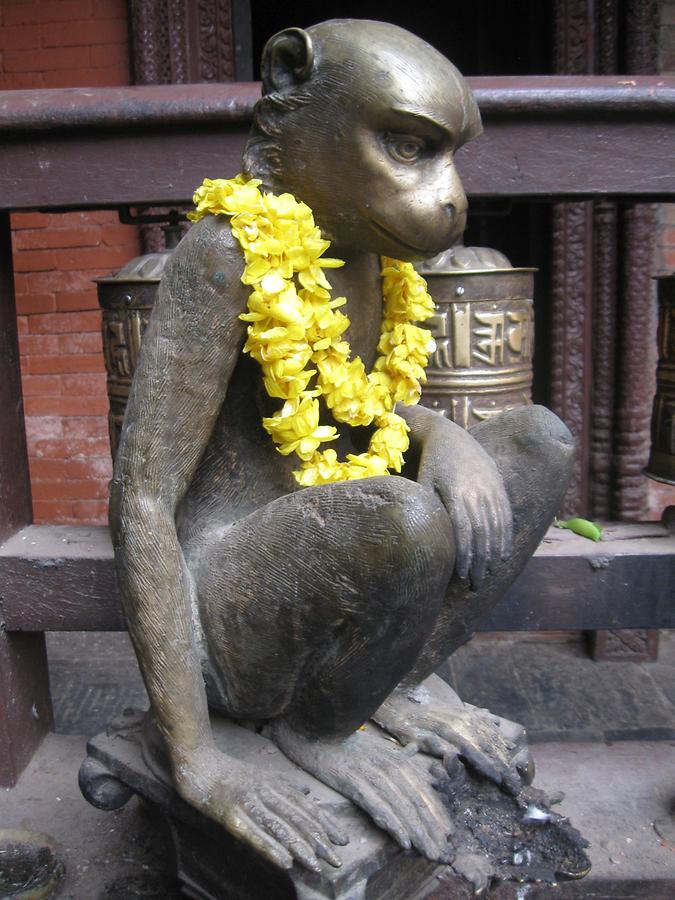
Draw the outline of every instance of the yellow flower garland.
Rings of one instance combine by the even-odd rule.
[[[338,308],[346,303],[345,298],[331,299],[331,287],[322,269],[341,267],[344,261],[322,257],[330,245],[315,224],[311,209],[290,194],[264,194],[258,189],[261,181],[238,176],[233,179],[205,180],[194,195],[196,211],[188,215],[194,222],[209,214],[231,216],[232,233],[243,249],[245,264],[241,282],[252,286],[247,312],[239,317],[250,323],[244,350],[261,364],[267,394],[285,401],[281,409],[262,423],[282,454],[296,453],[303,463],[294,476],[301,485],[308,486],[400,472],[409,442],[406,420],[393,412],[395,401],[411,406],[419,400],[428,357],[435,347],[430,332],[411,323],[432,317],[435,307],[423,280],[410,263],[382,258],[384,311],[374,370],[367,374],[360,356],[350,360],[350,344],[341,338],[351,322]],[[376,425],[366,453],[348,455],[346,461],[339,461],[334,449],[318,450],[321,444],[338,438],[336,427],[319,425],[319,397],[323,397],[335,420],[354,426]]]

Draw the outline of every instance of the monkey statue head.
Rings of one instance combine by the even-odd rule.
[[[304,29],[289,28],[270,38],[262,59],[263,96],[255,108],[253,129],[244,155],[244,171],[275,193],[288,191],[309,205],[324,233],[344,255],[370,252],[410,261],[431,257],[454,244],[465,230],[467,201],[453,161],[457,148],[483,131],[474,95],[459,72],[443,55],[421,39],[392,24],[363,20],[333,20]]]

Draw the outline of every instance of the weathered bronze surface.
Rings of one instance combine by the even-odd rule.
[[[651,453],[646,473],[654,479],[675,485],[675,275],[659,277],[658,282],[659,314],[658,339],[659,357],[657,371],[657,389],[654,401],[652,423],[652,442]]]
[[[534,269],[514,269],[503,255],[487,248],[458,247],[416,267],[424,276],[437,307],[437,315],[428,323],[438,348],[431,357],[421,401],[426,407],[439,411],[465,429],[504,411],[532,403],[532,362],[534,346],[533,279]]]
[[[208,710],[262,731],[291,762],[359,807],[403,849],[413,849],[434,863],[453,857],[451,816],[434,785],[447,777],[426,755],[442,760],[450,776],[465,765],[518,798],[532,773],[523,730],[506,733],[494,717],[455,698],[437,700],[423,683],[452,651],[467,639],[522,569],[552,520],[569,478],[574,445],[565,426],[542,406],[519,407],[481,422],[467,430],[423,406],[397,408],[411,427],[412,448],[404,474],[300,489],[292,476],[293,461],[277,453],[260,420],[278,405],[265,396],[257,364],[242,354],[247,288],[241,283],[242,255],[227,218],[208,216],[191,228],[166,265],[133,380],[111,487],[110,523],[124,607],[173,783],[182,799],[278,866],[337,867],[346,840],[320,807],[290,785],[215,745]],[[481,132],[480,116],[468,86],[454,67],[427,44],[390,24],[348,20],[283,31],[268,42],[263,61],[263,90],[244,157],[244,171],[277,195],[287,190],[310,205],[334,255],[348,263],[330,274],[335,296],[346,296],[351,348],[371,368],[378,343],[382,301],[379,256],[413,261],[434,256],[456,243],[464,228],[467,202],[453,161],[457,148]],[[359,435],[344,431],[339,453],[359,451]]]

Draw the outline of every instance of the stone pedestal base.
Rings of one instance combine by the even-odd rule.
[[[404,852],[351,803],[293,765],[266,738],[224,719],[212,719],[214,738],[223,751],[265,775],[284,779],[300,789],[351,838],[348,846],[336,848],[344,864],[338,870],[325,863],[319,875],[295,866],[289,872],[276,868],[179,798],[148,747],[143,714],[131,710],[88,743],[88,755],[80,769],[80,787],[87,800],[101,809],[116,809],[136,793],[169,839],[175,870],[186,896],[203,900],[384,900],[431,900],[434,896],[464,898],[488,886],[495,879],[511,881],[515,898],[519,881],[552,882],[562,877],[581,877],[589,868],[581,836],[550,809],[542,793],[528,787],[516,801],[491,783],[468,773],[461,765],[441,788],[457,828],[452,838],[455,859],[451,867],[431,863],[412,852]],[[432,760],[419,754],[419,764],[428,765]]]
[[[87,746],[88,755],[80,769],[80,786],[86,799],[98,808],[113,809],[123,805],[135,792],[142,799],[159,827],[166,831],[173,849],[175,870],[186,896],[206,900],[320,900],[364,900],[368,888],[368,900],[406,900],[434,881],[447,867],[435,865],[414,854],[405,854],[348,801],[294,766],[264,737],[220,718],[212,721],[214,737],[220,748],[263,773],[279,776],[307,792],[350,838],[348,846],[337,848],[343,863],[339,870],[325,863],[320,876],[295,866],[288,872],[278,869],[184,802],[148,762],[144,746],[144,714],[131,710],[110,725],[107,732],[91,739]]]

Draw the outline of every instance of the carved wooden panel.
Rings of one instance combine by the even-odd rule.
[[[129,0],[133,75],[136,84],[167,84],[230,81],[234,80],[234,37],[232,23],[232,12],[230,0]]]
[[[592,381],[590,437],[590,515],[600,519],[610,519],[612,514],[612,497],[614,482],[615,391],[616,371],[617,319],[617,300],[618,278],[617,263],[618,211],[616,202],[602,200],[594,203],[594,255],[592,329]]]
[[[623,264],[621,322],[617,395],[617,430],[615,447],[617,476],[615,502],[615,514],[622,521],[637,521],[646,514],[647,495],[646,480],[642,472],[648,462],[651,439],[650,426],[654,391],[657,350],[656,345],[656,315],[655,288],[652,276],[654,221],[654,208],[645,204],[634,204],[623,211]]]
[[[129,0],[132,69],[135,84],[169,84],[234,81],[235,77],[235,43],[231,0]],[[164,235],[159,225],[145,225],[140,228],[144,252],[156,252],[165,248]],[[161,209],[152,209],[152,213],[160,213]]]
[[[558,204],[554,211],[551,383],[552,408],[564,418],[579,443],[579,456],[565,507],[567,513],[635,519],[645,514],[647,490],[641,471],[647,458],[654,361],[653,289],[650,284],[654,230],[652,207],[635,205],[621,213],[616,203],[602,200],[589,204]],[[632,72],[640,75],[656,71],[658,0],[622,3],[617,0],[555,0],[554,70],[567,74]],[[592,392],[581,391],[580,374],[592,384]],[[590,319],[582,325],[583,315]]]
[[[590,335],[592,300],[592,203],[555,203],[552,219],[554,256],[552,262],[550,385],[551,408],[560,416],[570,429],[577,443],[577,450],[571,483],[563,509],[563,515],[583,514],[588,511],[590,437],[589,432],[590,389],[592,376]]]

